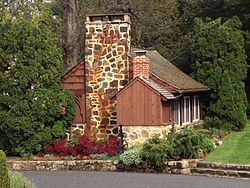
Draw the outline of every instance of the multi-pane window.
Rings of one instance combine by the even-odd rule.
[[[180,124],[180,101],[179,100],[175,100],[173,103],[173,120],[177,125],[178,127]]]
[[[193,105],[193,120],[196,121],[200,119],[200,111],[199,100],[198,96],[194,96]]]
[[[191,123],[190,122],[190,98],[191,97],[187,96],[183,98],[183,109],[182,118],[183,124]]]

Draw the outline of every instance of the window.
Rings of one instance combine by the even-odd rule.
[[[198,96],[194,96],[193,105],[193,119],[194,121],[198,121],[200,118],[200,112],[199,97]]]
[[[183,100],[184,100],[183,103],[183,115],[182,113],[183,117],[182,115],[183,124],[191,123],[190,122],[190,97],[188,96],[186,97],[184,97]]]
[[[179,100],[175,100],[173,103],[173,120],[177,126],[180,126],[180,101]]]

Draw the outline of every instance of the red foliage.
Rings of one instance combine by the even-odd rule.
[[[56,156],[64,156],[68,155],[70,150],[70,146],[68,144],[66,139],[62,137],[60,141],[55,140],[53,144],[54,145],[48,145],[48,144],[44,147],[46,147],[46,154],[52,154]]]
[[[101,154],[106,152],[106,142],[104,141],[97,141],[96,144],[96,152],[97,154]]]
[[[82,135],[74,148],[76,148],[77,153],[81,156],[79,157],[82,158],[85,156],[89,156],[89,155],[94,153],[95,145],[95,140],[93,140],[89,139],[86,135]]]
[[[78,141],[75,146],[70,146],[67,141],[67,140],[63,138],[59,141],[55,140],[52,146],[47,144],[45,147],[46,149],[46,154],[52,154],[55,156],[63,156],[70,155],[75,156],[80,155],[81,160],[83,158],[92,154],[99,154],[106,153],[110,156],[113,156],[118,154],[118,138],[114,136],[112,136],[107,139],[101,140],[103,141],[99,141],[92,139],[88,138],[86,135],[82,135]],[[38,155],[42,157],[45,155],[41,153]]]
[[[113,136],[109,137],[109,138],[106,143],[106,153],[110,156],[114,156],[118,154],[118,145],[119,141],[118,137]]]

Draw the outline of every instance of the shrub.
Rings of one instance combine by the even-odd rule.
[[[64,156],[69,155],[70,151],[70,148],[68,144],[66,139],[62,138],[58,141],[59,140],[55,140],[53,143],[53,145],[48,145],[47,143],[46,148],[46,154],[53,154],[55,156]]]
[[[160,138],[155,136],[151,138],[150,138],[143,144],[142,151],[142,157],[149,161],[151,164],[156,166],[160,166],[164,163],[167,158],[171,158],[169,157],[172,156],[173,149],[171,145],[166,138]]]
[[[72,150],[76,151],[79,156],[80,154],[80,158],[83,158],[85,156],[89,156],[89,155],[94,153],[95,149],[95,140],[93,140],[89,139],[86,135],[82,135],[77,143],[75,147],[72,148]],[[72,153],[73,156],[76,153]]]
[[[232,125],[226,121],[222,120],[221,120],[217,117],[208,117],[205,119],[204,126],[204,127],[210,129],[210,128],[215,129],[213,128],[220,130],[228,131],[232,129],[233,127],[233,125]]]
[[[3,188],[10,188],[10,180],[8,174],[8,170],[6,166],[6,158],[5,154],[1,149],[0,152],[0,187]]]
[[[177,132],[174,134],[168,136],[168,140],[171,144],[172,145],[174,150],[173,152],[173,156],[176,158],[187,158],[185,159],[192,158],[198,158],[200,149],[205,149],[208,151],[210,150],[209,146],[205,146],[205,144],[204,140],[205,138],[205,142],[208,138],[208,131],[203,129],[185,129],[178,132]],[[201,147],[205,147],[206,148],[203,148]]]
[[[36,188],[36,186],[30,181],[26,180],[26,179],[21,173],[17,172],[9,171],[10,183],[10,188]]]
[[[142,147],[133,147],[135,148],[131,148],[126,151],[119,156],[119,159],[126,165],[131,165],[133,164],[138,165],[142,160],[141,156],[142,154]]]
[[[118,137],[114,136],[110,136],[106,141],[106,145],[105,152],[110,156],[114,156],[118,154]]]
[[[73,141],[69,141],[69,143],[66,139],[62,138],[61,140],[55,140],[52,145],[47,144],[46,146],[45,144],[45,153],[47,154],[51,154],[55,156],[69,156],[67,155],[78,156],[78,154],[82,160],[85,156],[89,156],[93,154],[101,154],[105,153],[109,156],[114,156],[118,154],[118,138],[114,136],[112,136],[107,139],[99,140],[91,139],[87,136],[86,135],[82,135],[79,139],[75,138],[74,139]],[[44,154],[40,153],[39,156],[44,156]]]
[[[210,139],[206,137],[203,139],[202,140],[202,141],[200,145],[200,148],[204,153],[206,155],[214,150],[215,148],[214,142]]]

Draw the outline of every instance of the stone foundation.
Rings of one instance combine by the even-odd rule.
[[[129,146],[133,145],[140,144],[144,143],[149,137],[156,136],[163,137],[164,135],[168,135],[171,131],[172,125],[163,125],[161,126],[123,126],[123,131],[125,134],[125,140],[128,142]]]

